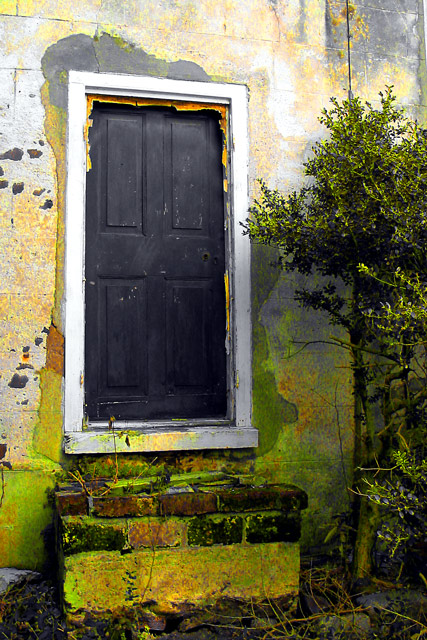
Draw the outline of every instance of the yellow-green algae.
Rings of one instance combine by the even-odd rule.
[[[86,551],[107,550],[121,550],[126,547],[127,539],[127,521],[123,519],[109,519],[105,522],[97,518],[85,516],[70,516],[61,518],[61,537],[63,545],[63,552],[67,555]]]
[[[108,610],[114,612],[152,602],[159,613],[174,613],[187,604],[204,605],[214,603],[218,596],[247,599],[255,598],[266,599],[296,593],[298,589],[299,565],[299,549],[296,543],[272,543],[268,544],[240,545],[238,554],[234,545],[222,545],[206,547],[185,547],[151,550],[140,550],[124,555],[117,551],[82,553],[69,556],[65,561],[64,597],[68,614],[73,615],[82,610],[102,611]]]
[[[52,513],[48,493],[53,490],[56,481],[55,470],[36,470],[4,471],[5,484],[3,501],[0,511],[0,565],[31,569],[39,571],[43,569],[46,558],[46,552],[44,543],[43,532],[52,523]]]

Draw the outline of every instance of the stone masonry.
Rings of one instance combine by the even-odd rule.
[[[58,540],[63,569],[64,606],[70,620],[84,619],[86,615],[110,616],[137,610],[149,621],[153,615],[176,616],[207,605],[214,605],[219,599],[230,598],[246,601],[261,601],[273,598],[294,597],[298,589],[299,547],[301,512],[307,505],[306,493],[293,486],[272,485],[257,488],[239,486],[213,487],[207,486],[172,488],[156,494],[90,495],[74,486],[57,490]],[[96,493],[103,494],[102,487]]]

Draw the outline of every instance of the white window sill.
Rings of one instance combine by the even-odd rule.
[[[114,425],[114,432],[105,427],[91,428],[81,432],[69,432],[64,434],[64,452],[68,454],[97,454],[124,453],[196,450],[238,448],[250,448],[258,446],[258,431],[251,427],[238,427],[227,425],[214,424],[202,426],[167,424],[132,429],[117,422]]]

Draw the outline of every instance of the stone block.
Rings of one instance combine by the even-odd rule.
[[[159,514],[159,507],[158,503],[152,496],[144,495],[132,495],[128,496],[112,497],[107,496],[103,497],[93,497],[92,515],[100,517],[106,517],[110,518],[144,516],[150,515],[154,516]]]
[[[63,491],[56,493],[57,508],[59,515],[64,516],[83,515],[87,515],[87,499],[84,492]]]
[[[129,521],[128,538],[130,546],[135,549],[146,547],[150,548],[163,547],[175,547],[182,544],[185,537],[186,523],[171,519],[157,519],[155,520],[146,518],[138,521]]]
[[[15,587],[33,579],[41,579],[41,574],[30,570],[26,570],[18,569],[11,567],[0,568],[0,594],[5,593],[11,586]]]
[[[218,491],[218,497],[219,511],[226,512],[237,512],[267,510],[287,510],[305,509],[307,506],[307,496],[305,492],[293,486],[271,486],[267,487],[251,488],[246,487],[232,488],[228,488],[222,491]]]
[[[207,517],[203,516],[191,519],[188,528],[188,544],[191,546],[204,546],[237,544],[242,542],[243,520],[242,516],[216,517]]]
[[[300,513],[290,515],[280,514],[268,514],[255,514],[251,515],[246,518],[246,541],[250,543],[270,543],[282,541],[287,541],[291,542],[299,540],[301,531]]]
[[[161,495],[159,498],[161,515],[166,515],[189,516],[208,513],[213,513],[217,511],[217,499],[216,494],[212,493],[174,493]]]
[[[101,521],[94,518],[78,516],[66,516],[61,519],[61,537],[64,556],[77,553],[104,550],[121,550],[127,546],[127,540],[126,521]]]
[[[64,606],[69,619],[88,611],[96,612],[100,615],[108,611],[110,615],[120,611],[125,615],[136,607],[151,606],[159,615],[177,613],[194,605],[198,607],[216,603],[219,598],[257,599],[263,600],[290,595],[295,596],[298,590],[299,568],[299,545],[291,543],[275,543],[266,545],[230,545],[206,547],[185,547],[158,549],[154,553],[149,549],[122,554],[118,551],[108,551],[75,554],[65,558],[64,567]]]

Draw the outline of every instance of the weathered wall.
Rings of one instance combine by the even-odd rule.
[[[249,91],[250,187],[258,176],[285,190],[301,183],[301,162],[308,156],[312,143],[323,134],[316,117],[331,95],[346,97],[347,69],[345,2],[337,0],[173,0],[73,0],[0,0],[0,122],[1,304],[0,442],[8,445],[7,458],[14,470],[6,472],[5,496],[0,512],[0,565],[41,566],[43,557],[40,533],[50,519],[45,490],[51,487],[64,462],[61,452],[63,231],[65,168],[66,88],[68,70],[105,71],[247,84]],[[183,454],[160,457],[156,463],[182,470],[226,468],[252,472],[269,482],[293,482],[309,492],[309,505],[303,527],[303,544],[307,546],[322,541],[330,516],[347,508],[345,469],[351,460],[352,422],[350,371],[342,352],[323,344],[311,345],[299,352],[303,342],[328,338],[330,331],[322,319],[301,311],[293,301],[294,278],[282,276],[269,266],[273,255],[262,248],[253,249],[254,421],[260,433],[260,446],[256,452]],[[385,84],[394,84],[399,100],[423,121],[426,101],[422,0],[360,0],[351,4],[353,92],[374,100]],[[135,456],[122,464],[124,474],[147,467],[151,456]],[[31,487],[31,510],[22,507],[29,494]]]

